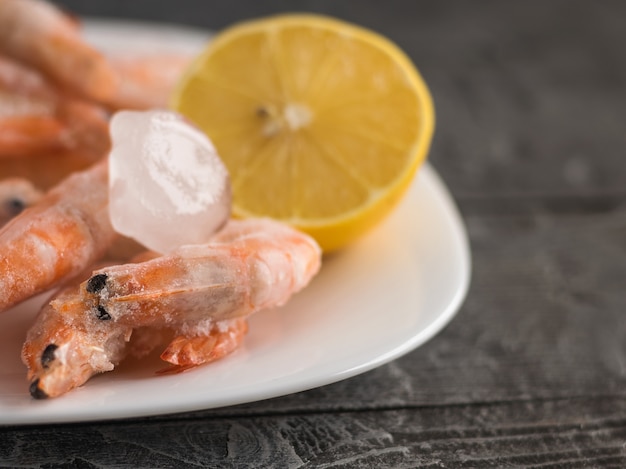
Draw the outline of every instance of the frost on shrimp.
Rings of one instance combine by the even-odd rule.
[[[170,342],[160,357],[174,366],[169,371],[179,371],[218,359],[234,350],[241,342],[247,330],[246,317],[257,311],[282,305],[296,292],[305,287],[320,268],[321,254],[319,246],[308,236],[282,224],[268,220],[231,221],[205,245],[184,246],[164,256],[149,254],[142,256],[141,262],[96,270],[88,280],[66,292],[46,306],[29,332],[21,357],[29,369],[31,393],[35,398],[54,397],[81,385],[94,374],[110,370],[130,351],[145,353],[166,337]]]
[[[40,201],[11,220],[0,231],[0,312],[34,295],[59,285],[81,272],[103,255],[117,235],[113,230],[108,217],[107,165],[104,161],[83,172],[72,175],[48,192]]]
[[[114,366],[125,354],[125,345],[132,331],[129,327],[111,327],[94,318],[85,307],[76,288],[69,287],[60,293],[42,309],[35,324],[28,333],[27,338],[22,350],[22,359],[28,368],[28,377],[31,382],[30,391],[32,396],[36,398],[54,397],[82,384],[95,373],[112,370]]]

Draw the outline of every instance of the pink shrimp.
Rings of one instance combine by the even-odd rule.
[[[9,59],[0,57],[0,158],[23,157],[53,153],[63,150],[76,150],[92,162],[106,154],[110,146],[108,131],[108,116],[103,108],[95,104],[66,95],[48,83],[36,73]]]
[[[145,353],[166,336],[170,343],[160,357],[174,366],[168,372],[177,372],[218,359],[236,349],[243,339],[247,330],[246,317],[257,311],[282,305],[296,292],[303,288],[320,269],[321,250],[310,237],[282,224],[268,220],[231,221],[205,245],[184,246],[165,256],[142,255],[143,262],[99,269],[77,288],[67,290],[45,307],[28,334],[21,357],[29,369],[30,391],[34,398],[55,397],[83,384],[94,374],[110,370],[129,353],[135,338],[139,339],[141,352]]]
[[[112,109],[143,109],[166,106],[168,97],[178,78],[191,59],[188,54],[162,53],[141,53],[137,54],[119,53],[107,57],[83,39],[76,19],[67,15],[50,3],[39,0],[0,0],[0,53],[4,54],[42,74],[66,92],[106,105]]]
[[[112,109],[139,109],[166,108],[170,97],[178,80],[193,58],[186,54],[158,53],[153,54],[141,53],[143,54],[111,55],[109,58],[111,65],[120,78],[118,88],[112,97],[106,104]]]
[[[108,206],[107,160],[103,161],[83,172],[72,175],[51,190],[36,204],[13,219],[0,230],[0,311],[20,302],[33,295],[56,286],[82,271],[102,255],[113,241],[116,235],[109,221]]]
[[[81,151],[61,149],[63,150],[51,150],[27,157],[20,156],[8,157],[0,157],[0,180],[15,177],[29,180],[34,185],[42,190],[49,190],[73,173],[86,170],[98,160],[94,155],[88,155]]]
[[[106,155],[110,146],[107,121],[99,114],[98,110],[86,103],[67,101],[56,110],[56,114],[37,114],[0,117],[0,158],[27,157],[31,156],[44,155],[49,157],[51,166],[55,164],[55,154],[71,151],[84,155],[83,160],[92,162]],[[46,169],[39,167],[39,172]],[[0,104],[3,101],[0,95]]]
[[[108,115],[97,105],[64,95],[37,73],[12,60],[0,56],[0,178],[19,177],[31,180],[38,188],[48,189],[72,172],[84,169],[103,157],[110,148],[110,138],[108,132]]]
[[[52,117],[44,116],[16,116],[18,117],[4,118],[0,119],[0,158],[8,157],[12,157],[16,155],[25,156],[34,155],[40,153],[60,150],[64,127],[58,120]]]
[[[104,57],[97,51],[82,40],[77,22],[73,18],[66,15],[52,4],[38,0],[0,0],[0,52],[39,71],[66,90],[83,97],[97,101],[106,101],[115,91],[118,86],[118,77]]]

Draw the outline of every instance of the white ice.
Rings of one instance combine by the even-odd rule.
[[[122,111],[115,114],[111,121],[112,149],[109,158],[110,217],[115,231],[130,237],[152,250],[165,253],[185,244],[203,244],[229,218],[231,206],[231,190],[228,172],[208,137],[178,114],[170,111],[153,110],[149,111]]]

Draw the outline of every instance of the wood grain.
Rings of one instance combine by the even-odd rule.
[[[81,426],[53,426],[15,430],[0,428],[0,453],[9,467],[229,467],[283,467],[296,468],[329,467],[395,468],[478,467],[624,467],[626,460],[623,445],[626,434],[626,410],[623,399],[565,399],[536,402],[525,401],[467,405],[402,408],[383,411],[322,412],[294,415],[261,414],[243,419],[230,417],[174,419]]]

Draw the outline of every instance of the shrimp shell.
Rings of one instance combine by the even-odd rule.
[[[77,22],[50,3],[37,0],[1,0],[0,5],[0,52],[41,72],[66,90],[96,101],[105,101],[114,93],[118,85],[118,78],[103,55],[87,44],[81,38]]]
[[[321,249],[310,237],[280,223],[268,220],[231,221],[205,245],[185,246],[163,257],[150,252],[140,256],[137,263],[107,267],[95,270],[87,281],[69,287],[44,307],[29,331],[22,352],[22,359],[28,368],[31,395],[37,399],[61,395],[82,384],[95,374],[111,370],[128,354],[145,355],[161,342],[170,342],[160,356],[172,366],[160,372],[178,372],[219,359],[237,348],[243,340],[248,329],[247,316],[259,310],[282,305],[296,292],[303,288],[319,270],[321,262]]]
[[[7,58],[0,56],[0,158],[29,157],[45,154],[54,162],[56,154],[61,151],[75,150],[92,162],[103,157],[110,148],[110,141],[108,129],[108,116],[102,106],[68,95],[50,84],[38,74]]]
[[[182,246],[169,254],[139,263],[108,267],[94,272],[93,277],[82,286],[86,301],[93,304],[92,309],[106,311],[116,322],[133,326],[163,327],[172,324],[191,323],[208,319],[217,321],[245,317],[259,310],[283,305],[294,292],[304,287],[320,268],[320,250],[316,243],[308,236],[281,223],[267,219],[246,220],[232,220],[206,244]]]
[[[79,273],[101,256],[113,241],[116,235],[109,221],[108,209],[107,162],[105,159],[84,172],[73,174],[47,193],[39,202],[13,219],[0,230],[0,312],[36,294],[56,286]]]

